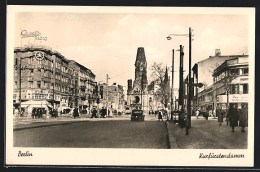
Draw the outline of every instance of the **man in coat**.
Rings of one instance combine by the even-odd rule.
[[[238,127],[238,111],[236,107],[236,105],[232,105],[229,109],[228,111],[228,115],[227,115],[229,119],[230,125],[232,128],[232,132],[234,132],[234,129],[237,125]]]
[[[163,110],[160,110],[158,113],[158,119],[160,122],[160,118],[163,122]]]
[[[248,124],[248,112],[247,105],[244,104],[242,107],[242,108],[239,112],[239,126],[242,127],[241,130],[241,132],[245,132],[245,128]]]
[[[77,106],[75,109],[74,107],[73,114],[74,118],[79,117],[79,114]]]
[[[91,119],[92,118],[94,117],[97,118],[97,110],[94,108],[93,107]]]

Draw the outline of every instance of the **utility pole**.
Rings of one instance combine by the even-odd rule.
[[[107,116],[109,116],[108,111],[108,79],[110,79],[107,73],[106,78],[106,112]]]
[[[141,78],[141,110],[143,110],[143,101],[142,97],[143,91],[143,83],[144,85],[143,80],[143,73],[142,71]]]
[[[189,71],[188,86],[188,94],[187,109],[187,119],[186,123],[187,121],[186,126],[186,135],[189,135],[189,130],[191,126],[191,94],[192,90],[191,92],[192,88],[191,75],[191,47],[192,49],[191,44],[191,28],[189,28]]]
[[[173,101],[174,93],[174,48],[172,51],[172,82],[171,97],[171,121],[173,121],[173,103],[174,99]]]
[[[179,75],[179,95],[178,106],[181,106],[181,109],[178,109],[182,111],[183,109],[183,58],[184,54],[183,51],[183,47],[184,46],[180,45],[180,60]]]
[[[21,94],[22,88],[21,90],[22,83],[21,85],[22,79],[22,72],[21,74],[22,70],[21,67],[22,67],[21,63],[22,63],[21,59],[22,60],[21,55],[20,57],[19,72],[19,100],[20,106],[19,107],[20,117],[22,115],[21,108]]]

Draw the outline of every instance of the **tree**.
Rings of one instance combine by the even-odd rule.
[[[228,73],[228,75],[224,77],[224,78],[219,81],[218,80],[218,84],[221,84],[220,88],[221,86],[225,91],[225,93],[227,97],[227,110],[229,107],[229,95],[231,91],[232,86],[237,83],[232,83],[232,81],[238,77],[238,75],[230,73]]]
[[[151,70],[151,75],[150,77],[152,81],[157,86],[157,90],[156,88],[155,93],[156,99],[160,101],[164,106],[166,108],[168,103],[170,99],[170,89],[168,75],[168,70],[167,66],[164,70],[162,63],[157,63],[155,61],[149,69]]]

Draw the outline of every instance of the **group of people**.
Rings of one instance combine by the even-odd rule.
[[[97,113],[98,115],[98,112],[95,107],[91,110],[91,117],[89,118],[98,118]],[[73,112],[73,116],[74,118],[78,118],[79,116],[79,110],[76,106],[76,108],[74,108],[72,112]],[[100,111],[101,115],[101,117],[105,118],[106,113],[106,109],[102,108]]]
[[[241,132],[245,132],[245,128],[248,124],[248,109],[246,104],[244,104],[243,106],[242,104],[242,109],[238,110],[236,106],[237,105],[231,105],[227,112],[226,110],[223,110],[220,108],[216,110],[216,111],[218,118],[219,125],[223,125],[222,124],[224,120],[222,119],[226,118],[227,125],[230,125],[232,128],[232,132],[236,131],[235,130],[235,127],[240,126],[241,128]]]
[[[241,109],[238,110],[235,104],[232,104],[228,110],[225,110],[220,107],[217,108],[216,113],[218,120],[219,125],[223,125],[222,124],[225,118],[228,126],[229,124],[232,128],[232,132],[234,132],[236,127],[238,126],[241,127],[241,132],[245,132],[245,127],[249,126],[248,125],[248,108],[246,104],[243,104]],[[198,118],[200,114],[204,114],[203,115],[207,120],[208,116],[207,114],[204,115],[205,112],[201,112],[197,109],[196,108],[195,113],[196,117]]]
[[[33,108],[32,113],[32,118],[41,118],[43,114],[43,109],[39,108]]]
[[[231,105],[226,115],[226,120],[228,126],[229,124],[232,128],[232,132],[234,132],[235,127],[240,126],[241,128],[241,132],[245,132],[245,128],[248,124],[248,108],[246,104],[244,104],[243,106],[242,104],[242,109],[238,110],[236,106],[236,105]],[[223,123],[223,117],[224,113],[221,113],[222,115],[218,117],[219,121],[219,123]]]

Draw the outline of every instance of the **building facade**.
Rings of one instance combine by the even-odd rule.
[[[45,114],[51,109],[58,109],[59,111],[65,108],[70,108],[75,106],[79,106],[79,102],[80,98],[84,97],[86,98],[88,96],[80,96],[80,73],[82,66],[74,61],[66,59],[65,57],[58,52],[49,49],[43,48],[32,47],[28,48],[15,48],[14,53],[14,79],[13,100],[14,108],[20,108],[25,116],[31,116],[33,108],[39,108],[43,109]],[[88,78],[91,82],[95,80],[95,75],[88,69]],[[93,90],[93,86],[89,85],[91,91]],[[90,92],[86,92],[90,94],[94,94]]]
[[[214,70],[213,77],[214,84],[213,85],[214,89],[213,90],[213,103],[217,105],[215,106],[218,108],[227,109],[229,106],[229,104],[235,104],[238,109],[240,109],[241,108],[243,104],[248,104],[248,95],[249,91],[248,88],[249,88],[248,84],[249,78],[248,80],[249,75],[248,56],[243,56],[245,57],[237,57],[226,61],[217,68]]]
[[[127,104],[130,108],[131,109],[135,109],[135,108],[139,109],[143,109],[145,113],[148,113],[148,111],[153,110],[154,106],[154,92],[153,88],[149,87],[148,88],[147,71],[147,65],[145,53],[143,47],[138,47],[137,52],[135,64],[135,79],[132,85],[132,79],[128,80],[127,99]]]
[[[214,73],[215,69],[222,65],[225,61],[230,60],[235,58],[239,58],[248,57],[247,55],[221,55],[221,53],[220,49],[216,49],[215,51],[215,55],[214,56],[210,56],[206,59],[196,63],[193,67],[192,69],[193,83],[192,105],[193,109],[198,107],[203,109],[204,110],[207,108],[215,110],[215,104],[215,100],[213,95],[213,91],[210,91],[211,89],[214,90],[213,85],[214,83],[212,74]],[[206,99],[201,96],[204,96],[205,98],[205,94],[207,94],[207,97],[213,97],[212,100],[213,100],[210,106],[209,102],[205,102],[202,100]],[[198,87],[199,83],[201,83],[203,87]]]

